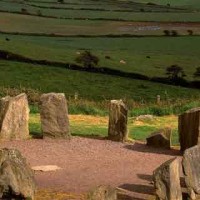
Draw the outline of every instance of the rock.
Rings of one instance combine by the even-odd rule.
[[[87,200],[117,200],[117,190],[109,186],[99,186],[90,192],[89,193],[87,197]]]
[[[183,170],[185,178],[185,180],[188,190],[191,199],[195,199],[196,194],[200,194],[200,156],[200,146],[198,145],[195,146],[190,148],[186,150],[185,151],[183,157]]]
[[[182,194],[180,182],[180,163],[178,159],[179,158],[174,158],[170,160],[169,160],[163,164],[153,172],[153,178],[154,186],[156,190],[156,196],[158,200],[182,200]]]
[[[184,151],[186,149],[196,145],[199,144],[200,140],[200,108],[197,108],[189,110],[183,114],[179,116],[179,121],[178,119],[179,125],[179,137],[181,149],[181,151]]]
[[[154,116],[152,115],[141,115],[137,117],[136,120],[139,121],[153,121],[154,120]]]
[[[109,123],[108,135],[108,139],[115,141],[123,142],[127,140],[128,138],[127,124],[128,114],[128,110],[122,100],[112,100],[110,106]]]
[[[21,94],[15,97],[10,97],[8,96],[0,100],[0,140],[9,140],[13,139],[18,140],[25,139],[29,138],[29,125],[28,127],[29,119],[29,109],[28,102],[26,94]]]
[[[3,199],[26,199],[24,198],[34,199],[34,195],[36,190],[36,185],[34,179],[33,171],[30,168],[26,162],[26,159],[22,157],[21,153],[17,150],[13,149],[0,149],[0,198]]]
[[[171,145],[171,138],[172,130],[170,128],[167,128],[160,130],[151,134],[150,136],[146,138],[147,144],[148,146],[152,146],[154,147],[170,149]]]
[[[40,112],[42,128],[43,135],[48,137],[57,138],[64,138],[69,139],[71,135],[70,134],[69,126],[68,111],[67,102],[64,94],[62,93],[49,93],[47,94],[43,94],[40,99]]]
[[[44,165],[42,166],[36,166],[32,167],[32,170],[37,171],[45,172],[52,171],[56,171],[61,169],[61,168],[55,165]]]

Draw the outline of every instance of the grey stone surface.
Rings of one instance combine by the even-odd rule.
[[[189,110],[188,111],[179,116],[179,137],[181,149],[183,151],[186,149],[196,145],[199,144],[200,140],[200,108],[197,108]]]
[[[169,128],[164,128],[166,129],[162,129],[157,131],[153,133],[148,137],[146,139],[148,147],[149,146],[151,146],[161,148],[170,149],[171,145],[171,140],[172,130]]]
[[[198,145],[195,146],[190,148],[186,150],[185,151],[183,157],[183,171],[185,176],[185,180],[191,200],[196,198],[196,194],[200,194],[200,146]]]
[[[68,113],[68,108],[66,99],[64,94],[62,93],[50,93],[46,94],[43,94],[40,99],[40,109],[41,123],[43,135],[48,137],[55,138],[62,138],[69,139],[71,135],[70,134],[69,124]]]
[[[178,158],[174,158],[164,163],[153,172],[153,178],[154,184],[156,191],[156,196],[158,200],[182,200],[182,193],[180,183],[180,163]]]
[[[36,186],[33,173],[29,166],[26,162],[25,158],[23,158],[21,154],[18,150],[12,149],[0,149],[0,198],[3,199],[26,199],[24,198],[34,199],[35,192],[36,190]]]
[[[8,96],[0,100],[0,140],[9,140],[13,139],[18,140],[25,139],[29,138],[29,129],[28,125],[29,121],[29,111],[28,102],[26,94],[21,94],[15,97],[10,97]]]
[[[108,139],[115,141],[123,142],[127,140],[128,138],[127,122],[128,118],[128,110],[126,106],[123,102],[122,100],[112,100],[110,104],[109,124],[108,133]]]
[[[99,186],[90,192],[89,193],[87,199],[88,200],[117,200],[117,191],[116,189],[109,186]]]

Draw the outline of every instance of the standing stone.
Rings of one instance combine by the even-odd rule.
[[[93,190],[89,192],[89,194],[87,196],[87,200],[117,200],[117,191],[116,189],[109,186],[105,186],[101,185],[102,186],[99,186]]]
[[[20,94],[19,96],[13,97],[8,96],[0,100],[0,140],[7,140],[16,139],[14,140],[27,139],[29,136],[29,125],[28,127],[29,119],[29,109],[28,102],[26,94]]]
[[[128,138],[127,124],[128,114],[128,110],[122,100],[112,100],[110,106],[109,123],[108,135],[108,139],[115,141],[123,142],[127,140]]]
[[[43,94],[40,99],[40,112],[42,129],[43,135],[48,137],[57,138],[64,138],[69,139],[70,137],[69,123],[67,102],[64,94],[62,93],[49,93],[47,94]]]
[[[18,150],[12,149],[8,149],[4,148],[6,149],[0,149],[0,199],[34,199],[34,195],[36,190],[36,185],[33,172],[30,168],[25,159]]]
[[[180,163],[178,159],[179,158],[174,158],[170,160],[169,160],[163,164],[153,172],[153,176],[154,186],[156,190],[156,195],[158,200],[182,200],[182,194],[180,182]]]
[[[200,146],[198,145],[195,146],[186,150],[185,151],[183,157],[183,171],[185,176],[185,180],[188,190],[191,199],[195,199],[196,195],[196,194],[200,194]]]
[[[196,145],[200,143],[200,108],[197,108],[189,110],[183,114],[179,116],[179,139],[180,141],[181,151],[183,151],[186,149]]]
[[[162,129],[153,133],[148,137],[146,138],[147,142],[147,145],[150,146],[161,148],[163,148],[170,149],[171,147],[171,140],[172,130],[169,128],[164,128],[166,129]]]

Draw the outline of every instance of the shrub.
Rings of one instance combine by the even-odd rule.
[[[165,30],[163,31],[165,36],[170,36],[170,31],[169,30]]]
[[[177,65],[171,65],[171,66],[166,68],[166,75],[168,75],[168,77],[171,81],[176,82],[178,80],[183,79],[186,75],[182,67],[181,67]]]
[[[91,69],[98,65],[99,59],[98,57],[94,55],[90,52],[89,51],[85,51],[79,55],[75,60],[77,63],[82,64],[83,64],[83,67],[89,69]]]
[[[188,35],[193,35],[193,31],[192,30],[188,30],[187,29]]]
[[[196,70],[195,74],[194,72],[194,77],[196,78],[200,78],[200,67],[197,67]]]
[[[176,30],[172,30],[171,32],[171,36],[175,36],[174,37],[178,36],[178,32]]]

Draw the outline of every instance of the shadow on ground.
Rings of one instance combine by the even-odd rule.
[[[149,153],[162,154],[176,156],[182,155],[180,154],[182,153],[178,150],[174,149],[169,149],[169,150],[161,148],[156,148],[148,146],[144,144],[138,143],[137,142],[132,145],[125,145],[124,148],[138,152],[142,152],[147,153],[145,152]]]

